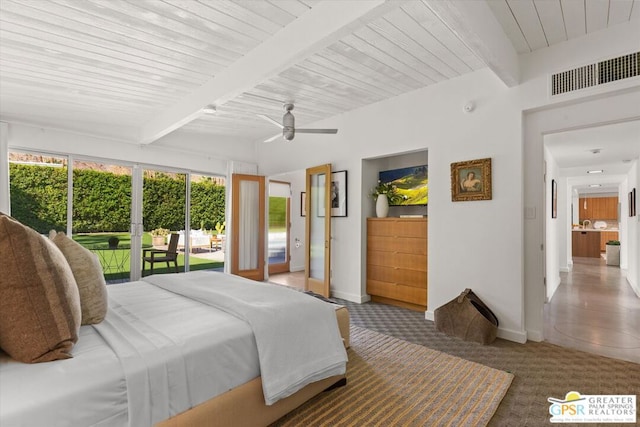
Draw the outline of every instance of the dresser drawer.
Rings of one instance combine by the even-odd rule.
[[[424,288],[419,288],[375,280],[369,279],[371,280],[367,280],[367,293],[391,299],[410,303],[426,307],[427,301],[427,290]]]
[[[368,249],[375,251],[395,252],[402,253],[425,255],[427,254],[427,241],[425,238],[417,237],[408,237],[402,238],[383,236],[368,236],[367,241]]]
[[[409,269],[427,272],[427,256],[423,255],[408,253],[392,252],[369,250],[367,253],[367,264],[377,266],[396,267],[404,269]]]
[[[395,283],[418,288],[426,289],[427,285],[427,271],[422,271],[405,269],[401,269],[396,267],[388,267],[369,265],[367,267],[367,277],[371,279],[386,282]]]
[[[410,219],[392,218],[370,218],[368,221],[368,230],[367,232],[369,236],[409,237],[422,236],[426,236],[427,232],[427,222],[426,218],[414,218]]]

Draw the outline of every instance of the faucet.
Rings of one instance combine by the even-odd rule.
[[[587,219],[583,221],[583,229],[586,229],[588,224],[590,227],[591,225],[591,221]]]

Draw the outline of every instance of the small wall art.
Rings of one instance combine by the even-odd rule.
[[[453,163],[451,165],[451,183],[452,201],[467,201],[488,200],[492,200],[492,181],[491,158],[480,159]]]

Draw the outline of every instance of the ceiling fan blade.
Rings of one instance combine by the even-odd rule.
[[[282,129],[284,126],[280,123],[273,119],[265,115],[259,114],[257,116],[266,120],[277,126]]]
[[[282,133],[279,133],[263,141],[264,142],[266,143],[271,142],[278,138],[282,136]]]
[[[298,133],[307,133],[326,134],[337,134],[338,130],[336,129],[297,129],[296,127],[295,132]]]

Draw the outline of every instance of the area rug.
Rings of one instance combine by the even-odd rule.
[[[348,352],[347,385],[321,394],[276,422],[274,426],[484,426],[488,423],[514,379],[512,374],[452,356],[366,329],[351,326],[351,347]]]

